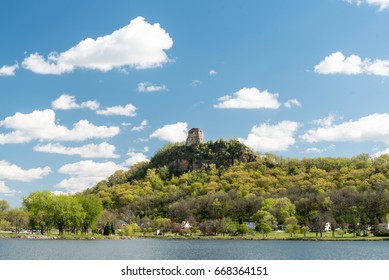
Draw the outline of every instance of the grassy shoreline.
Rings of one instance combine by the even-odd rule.
[[[139,239],[148,239],[193,240],[254,240],[259,241],[276,240],[283,241],[287,240],[292,241],[389,241],[389,237],[367,236],[362,237],[360,236],[352,237],[354,236],[334,237],[327,235],[323,235],[323,237],[318,237],[314,234],[307,235],[306,237],[302,236],[290,237],[290,234],[280,233],[274,233],[265,238],[261,235],[230,236],[224,236],[220,235],[214,236],[205,236],[201,235],[185,236],[168,234],[164,236],[136,234],[132,236],[128,236],[112,235],[108,236],[92,234],[78,234],[80,235],[68,234],[63,235],[55,234],[47,234],[43,235],[37,234],[30,234],[0,233],[0,239],[4,239],[8,238],[13,239],[49,240],[116,240]]]

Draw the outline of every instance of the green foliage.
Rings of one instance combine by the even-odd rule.
[[[267,223],[265,222],[261,222],[260,224],[256,226],[255,230],[258,232],[263,234],[263,238],[267,237],[268,234],[273,231],[272,227]]]
[[[6,216],[5,218],[11,225],[16,231],[16,233],[19,233],[21,229],[23,229],[28,223],[28,212],[27,212],[20,208],[12,208],[6,212]]]
[[[388,220],[389,206],[389,156],[385,155],[377,158],[370,158],[366,155],[349,158],[317,158],[291,159],[268,154],[257,156],[237,140],[226,141],[219,140],[190,147],[186,147],[183,143],[169,144],[155,154],[149,163],[143,163],[133,166],[130,170],[116,172],[106,180],[99,182],[95,187],[75,196],[55,196],[48,192],[35,192],[24,198],[23,204],[29,215],[30,226],[41,227],[42,231],[57,227],[61,231],[75,232],[79,230],[112,233],[124,223],[130,224],[137,223],[144,236],[158,229],[164,234],[170,231],[182,234],[181,222],[189,220],[193,231],[199,230],[206,235],[246,234],[242,226],[247,221],[253,221],[258,225],[267,224],[272,230],[286,228],[291,235],[312,233],[323,235],[324,225],[330,222],[334,235],[337,228],[354,235],[367,233],[370,226],[377,228],[378,224]],[[7,205],[0,201],[0,206],[4,204],[1,216],[9,211]]]
[[[157,219],[156,219],[154,224],[157,230],[158,230],[163,234],[161,235],[165,235],[165,233],[171,230],[171,223],[170,219],[166,218],[159,218]]]
[[[10,228],[12,227],[10,222],[4,219],[5,220],[1,219],[0,220],[0,231],[8,230],[12,229]]]
[[[237,227],[236,233],[242,235],[242,236],[248,233],[249,233],[250,229],[249,228],[246,224],[239,224]]]
[[[135,233],[135,232],[140,231],[140,227],[135,223],[131,223],[133,224],[128,224],[124,225],[122,229],[123,235],[129,237],[133,237]]]

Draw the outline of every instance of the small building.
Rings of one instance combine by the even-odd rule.
[[[379,223],[378,226],[378,230],[389,230],[389,223]]]
[[[332,227],[331,228],[331,223],[330,222],[326,222],[324,226],[324,231],[331,231]]]
[[[181,228],[182,230],[186,230],[192,228],[192,227],[188,221],[183,221],[181,224]]]

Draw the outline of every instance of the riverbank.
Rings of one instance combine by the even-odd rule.
[[[267,237],[256,235],[234,236],[221,236],[223,235],[212,236],[194,235],[190,236],[174,235],[169,234],[164,236],[160,235],[148,235],[136,234],[132,236],[111,235],[107,236],[94,234],[78,234],[80,235],[68,234],[63,235],[55,234],[48,234],[44,235],[36,234],[26,234],[4,233],[0,233],[0,238],[2,239],[6,238],[19,239],[56,240],[115,240],[138,239],[162,239],[193,240],[255,240],[259,241],[260,240],[264,241],[269,240],[277,240],[281,241],[285,240],[292,241],[290,240],[301,241],[389,241],[389,237],[367,236],[362,237],[358,236],[354,237],[353,236],[335,237],[325,235],[322,237],[316,237],[313,233],[313,235],[291,237],[283,233],[279,233],[271,234]]]

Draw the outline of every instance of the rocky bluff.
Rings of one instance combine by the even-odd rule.
[[[192,128],[189,132],[185,143],[168,144],[156,153],[150,162],[150,167],[156,168],[166,166],[171,174],[178,175],[184,172],[208,167],[214,165],[218,168],[222,166],[227,167],[243,161],[244,163],[254,161],[257,157],[252,150],[236,139],[226,141],[222,139],[215,141],[204,142],[204,133],[198,128]]]

